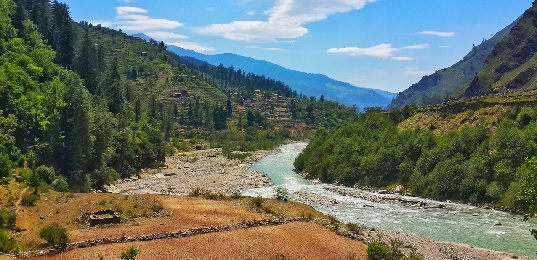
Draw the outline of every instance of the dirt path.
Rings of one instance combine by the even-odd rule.
[[[16,196],[18,197],[17,200],[14,205],[15,206],[15,210],[17,214],[18,212],[19,211],[21,202],[22,202],[23,196],[27,191],[29,188],[30,187],[26,187]]]

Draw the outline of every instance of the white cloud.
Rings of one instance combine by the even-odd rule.
[[[201,53],[206,53],[213,52],[216,50],[212,47],[208,46],[198,43],[192,42],[171,42],[173,43],[169,43],[169,45],[174,45],[182,48],[192,50]]]
[[[410,57],[400,56],[396,56],[391,58],[394,60],[401,61],[407,61],[414,60],[414,58]]]
[[[416,45],[406,46],[401,49],[426,49],[430,47],[430,45],[428,44],[417,44],[419,45]]]
[[[426,72],[417,68],[411,67],[410,68],[406,68],[402,70],[404,74],[409,75],[414,75],[412,76],[419,75],[426,75]]]
[[[413,50],[429,48],[429,44],[422,44],[406,46],[401,48],[395,48],[390,44],[383,43],[372,47],[365,48],[355,47],[333,48],[328,49],[328,53],[342,53],[347,54],[351,56],[368,56],[382,58],[391,58],[392,60],[403,61],[407,61],[414,60],[414,58],[406,56],[393,56],[398,52],[404,50]]]
[[[152,38],[157,39],[163,40],[168,39],[186,39],[190,37],[186,36],[170,32],[160,31],[151,31],[149,32],[145,32],[146,35]]]
[[[421,34],[426,35],[430,35],[442,37],[452,37],[456,34],[454,32],[450,32],[432,31],[422,31],[418,33]]]
[[[335,48],[330,48],[327,52],[334,53],[342,53],[347,54],[351,56],[367,56],[385,58],[391,57],[398,49],[392,47],[391,44],[380,44],[375,46],[366,48],[353,47]]]
[[[367,4],[378,0],[318,0],[314,1],[308,0],[278,0],[276,5],[264,12],[269,18],[265,21],[235,21],[225,24],[215,24],[197,29],[200,33],[219,36],[232,40],[256,42],[273,42],[279,39],[293,39],[298,38],[308,33],[308,29],[304,25],[326,19],[330,15],[347,12],[354,10],[362,9]]]
[[[147,10],[138,7],[128,6],[122,6],[120,7],[116,7],[116,11],[117,15],[115,21],[106,21],[94,24],[100,24],[106,27],[111,27],[129,31],[133,31],[140,32],[153,30],[158,29],[174,29],[183,26],[181,22],[165,19],[155,18],[145,15],[149,12]]]
[[[253,16],[257,13],[254,11],[249,11],[245,14],[249,16]]]
[[[270,47],[266,48],[267,47],[251,46],[247,46],[244,48],[253,49],[259,49],[271,51],[285,51],[285,49],[281,48]]]

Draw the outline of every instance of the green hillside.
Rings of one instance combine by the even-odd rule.
[[[299,96],[283,83],[263,76],[205,64],[201,67],[184,62],[177,55],[166,50],[164,42],[146,41],[104,27],[83,22],[75,23],[69,15],[69,7],[63,3],[45,0],[25,1],[0,0],[0,180],[7,183],[14,178],[12,173],[20,175],[34,188],[52,188],[62,191],[87,191],[98,189],[122,177],[129,177],[144,168],[159,166],[172,152],[219,146],[227,156],[234,156],[233,151],[242,151],[238,156],[246,156],[247,152],[258,149],[271,149],[293,137],[302,137],[320,126],[330,128],[356,115],[356,110],[330,101]]]
[[[93,26],[86,23],[80,22],[77,29],[79,34],[83,34],[87,30],[92,43],[103,48],[103,54],[105,63],[110,64],[114,58],[118,60],[119,69],[125,77],[124,79],[136,94],[144,94],[139,96],[144,98],[153,97],[165,97],[172,93],[186,90],[192,95],[198,97],[202,100],[211,104],[222,104],[226,101],[227,97],[217,86],[210,84],[202,78],[200,78],[198,73],[181,64],[173,53],[166,51],[165,47],[154,41],[147,42],[139,38],[129,36],[121,32],[98,26]],[[83,38],[79,45],[83,44]]]

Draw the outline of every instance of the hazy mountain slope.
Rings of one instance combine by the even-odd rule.
[[[222,64],[227,67],[233,66],[236,69],[240,69],[244,71],[266,76],[284,82],[294,90],[307,96],[314,96],[318,98],[323,94],[326,99],[336,101],[349,106],[356,105],[360,108],[376,106],[385,107],[390,103],[395,94],[389,92],[357,87],[350,84],[332,79],[324,75],[301,72],[287,69],[281,66],[266,61],[258,60],[230,53],[214,55],[206,55],[187,50],[174,46],[168,46],[168,50],[172,51],[181,56],[188,56],[216,65]]]
[[[515,23],[514,22],[494,35],[491,39],[484,41],[479,45],[474,47],[464,58],[455,64],[447,68],[437,71],[430,75],[424,76],[419,82],[414,84],[407,89],[399,93],[389,106],[391,108],[400,108],[409,105],[430,105],[444,102],[455,96],[460,96],[461,92],[460,89],[471,81],[483,66],[484,62],[495,46],[504,38],[508,35]]]
[[[471,97],[494,93],[503,92],[515,89],[522,89],[535,88],[537,67],[537,2],[534,2],[532,7],[525,11],[525,12],[513,28],[508,36],[498,43],[487,59],[483,67],[465,90],[464,97]]]

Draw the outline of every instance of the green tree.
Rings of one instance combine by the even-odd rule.
[[[61,132],[64,136],[56,149],[58,155],[56,165],[65,173],[69,172],[73,173],[79,171],[83,171],[87,169],[93,150],[91,131],[92,127],[91,125],[92,119],[90,94],[82,85],[80,78],[75,73],[68,71],[64,71],[62,75],[67,87],[67,91],[65,95],[66,106],[62,111],[62,115],[60,125]]]
[[[520,191],[516,199],[517,204],[524,209],[528,210],[529,214],[537,214],[537,156],[534,156],[525,163],[526,170],[521,172],[519,180],[520,186]],[[533,236],[537,239],[537,229],[529,230]]]

